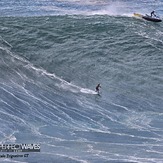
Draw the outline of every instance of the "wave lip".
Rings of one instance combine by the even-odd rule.
[[[159,7],[163,4],[160,0],[156,0],[158,1],[153,3],[150,1],[151,2],[141,1],[123,1],[125,2],[119,1],[108,1],[104,0],[100,1],[92,1],[90,0],[86,2],[80,1],[82,0],[76,1],[72,0],[66,1],[54,1],[50,0],[42,1],[33,1],[27,0],[29,1],[24,1],[24,0],[20,2],[9,0],[8,3],[2,1],[0,9],[1,9],[1,16],[28,16],[57,15],[128,15],[135,12],[147,13],[153,9],[153,8],[159,10],[157,11],[162,12],[161,8]],[[141,9],[143,8],[142,7],[146,6],[146,8]]]

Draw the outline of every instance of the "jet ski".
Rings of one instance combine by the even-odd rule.
[[[157,22],[161,22],[162,20],[157,16],[152,17],[146,14],[146,15],[141,17],[144,19],[150,21]]]
[[[157,16],[152,16],[145,14],[147,15],[137,14],[139,13],[134,13],[134,16],[144,19],[148,21],[157,22],[161,22],[162,20]]]

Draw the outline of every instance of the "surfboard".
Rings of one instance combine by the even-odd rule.
[[[134,13],[134,16],[137,17],[142,18],[143,15],[142,15],[138,13]]]
[[[98,92],[96,92],[96,91],[84,88],[82,88],[81,90],[80,88],[80,92],[88,94],[98,94]]]

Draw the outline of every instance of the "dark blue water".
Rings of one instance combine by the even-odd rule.
[[[41,152],[37,153],[29,153],[29,157],[7,158],[0,158],[0,162],[58,163],[65,162],[76,163],[80,162],[85,163],[97,163],[101,162],[118,163],[148,163],[163,162],[163,129],[162,125],[163,121],[163,51],[163,27],[162,23],[154,23],[133,17],[134,12],[143,14],[150,13],[153,8],[162,19],[162,10],[163,2],[159,1],[99,1],[42,1],[0,1],[0,59],[0,141],[2,144],[7,143],[39,143],[41,146]],[[98,83],[101,83],[100,96],[95,92],[95,88]],[[18,153],[10,153],[15,155]],[[5,154],[1,152],[0,155]]]

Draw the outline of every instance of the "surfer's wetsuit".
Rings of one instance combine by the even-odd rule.
[[[154,14],[156,12],[154,11],[151,12],[151,17],[153,16],[157,16]]]
[[[96,87],[96,92],[100,93],[99,92],[99,88],[101,87],[99,83]]]

